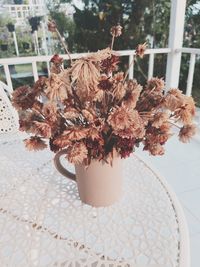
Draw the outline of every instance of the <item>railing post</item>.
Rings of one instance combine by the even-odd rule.
[[[153,77],[154,63],[154,55],[152,52],[149,56],[149,60],[148,73],[148,80],[149,80]]]
[[[6,64],[4,64],[4,70],[6,78],[6,81],[9,88],[13,91],[13,89],[11,77],[8,65]]]
[[[192,53],[190,57],[190,62],[188,75],[187,82],[186,94],[187,96],[191,96],[192,91],[192,87],[193,81],[194,71],[195,65],[196,55]]]
[[[34,61],[32,62],[32,66],[34,81],[36,82],[37,81],[39,77],[38,74],[36,61]]]
[[[176,52],[176,49],[182,48],[183,37],[184,27],[185,9],[186,7],[186,0],[171,0],[171,5],[170,22],[169,43],[169,48],[171,48],[171,52],[168,55],[167,61],[166,82],[166,89],[168,90],[172,87],[177,88],[179,83],[180,66],[181,62],[181,52]]]
[[[129,67],[130,65],[129,72],[129,77],[128,75],[129,79],[133,79],[134,75],[134,60],[133,62],[134,58],[134,55],[129,55]]]

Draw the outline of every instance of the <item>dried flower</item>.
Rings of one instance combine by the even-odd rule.
[[[103,90],[110,90],[112,87],[112,82],[109,76],[108,78],[106,75],[102,75],[98,85],[99,88]]]
[[[55,21],[53,20],[52,20],[48,22],[48,30],[51,32],[56,32],[57,26]]]
[[[111,28],[110,32],[112,36],[117,37],[119,37],[122,33],[122,29],[124,28],[119,25],[118,25],[116,26],[111,27]]]
[[[119,82],[115,87],[113,91],[113,95],[117,100],[121,100],[125,95],[126,92],[124,84],[121,82]]]
[[[35,121],[34,124],[35,127],[34,132],[37,135],[39,135],[44,138],[50,138],[52,134],[51,131],[51,127],[49,126],[50,125],[44,122],[39,122]]]
[[[135,143],[135,139],[133,138],[119,138],[117,141],[117,149],[120,154],[122,158],[127,158],[125,157],[131,156],[129,155],[133,152]]]
[[[113,80],[118,83],[118,82],[122,82],[124,79],[124,73],[123,72],[119,72],[117,73],[113,76]]]
[[[36,151],[45,149],[47,146],[43,140],[39,137],[35,136],[31,136],[29,139],[25,139],[24,142],[27,149],[31,151],[33,150]]]
[[[82,114],[87,121],[89,122],[93,122],[95,118],[95,115],[89,110],[83,109],[82,112]]]
[[[153,127],[158,128],[163,125],[163,123],[167,121],[169,118],[169,114],[165,112],[159,112],[155,114],[153,118],[152,126],[155,126]]]
[[[108,58],[107,58],[101,62],[101,63],[100,67],[103,72],[110,73],[117,70],[119,61],[119,56],[113,55],[113,54]]]
[[[96,65],[92,62],[84,58],[82,58],[78,60],[72,65],[71,72],[72,84],[76,82],[77,80],[82,86],[83,87],[84,86],[88,92],[92,89],[97,86],[99,82],[100,74],[98,69]]]
[[[123,105],[133,109],[135,108],[141,92],[142,91],[142,87],[138,84],[134,87],[134,90],[133,88],[128,90],[124,98]]]
[[[75,119],[79,117],[80,116],[80,112],[76,111],[78,110],[74,108],[68,108],[66,109],[65,110],[64,117],[67,119]]]
[[[89,165],[92,159],[103,160],[111,165],[115,156],[127,157],[141,144],[153,155],[161,155],[165,152],[163,146],[172,135],[172,121],[179,121],[182,127],[179,134],[180,141],[187,142],[195,133],[195,126],[191,124],[195,113],[195,104],[193,98],[185,96],[180,90],[173,88],[166,93],[164,91],[165,85],[164,80],[157,77],[150,79],[144,88],[134,79],[126,81],[128,72],[118,72],[119,57],[117,53],[112,50],[115,38],[121,35],[122,27],[118,25],[111,28],[112,40],[111,47],[90,54],[72,62],[70,67],[65,70],[62,64],[64,60],[57,54],[51,58],[51,68],[49,77],[40,77],[33,87],[23,86],[13,92],[13,104],[20,112],[20,130],[25,131],[34,135],[24,141],[26,146],[29,150],[38,150],[48,147],[43,139],[47,139],[52,152],[56,152],[64,148],[68,149],[66,159],[75,164]],[[55,20],[48,23],[49,31],[56,32],[63,45],[63,40],[57,29]],[[142,58],[147,46],[145,42],[137,46],[136,55]],[[65,50],[71,58],[66,46],[64,45]]]
[[[68,94],[66,86],[60,78],[59,76],[53,73],[52,73],[49,79],[46,83],[47,88],[46,86],[45,92],[47,96],[51,101],[55,101],[58,100],[63,101],[68,98]]]
[[[87,157],[88,152],[86,147],[84,143],[80,142],[82,143],[76,143],[68,149],[68,152],[66,158],[67,156],[68,161],[74,164],[82,164]]]
[[[158,143],[154,143],[156,144],[151,144],[148,148],[148,149],[150,153],[150,154],[155,156],[158,155],[162,155],[164,154],[164,150],[163,146]]]
[[[22,86],[15,89],[15,90],[12,94],[12,103],[14,107],[18,110],[26,110],[30,108],[32,108],[33,105],[35,100],[35,94],[32,89],[28,86]]]
[[[35,82],[35,83],[33,87],[33,89],[36,94],[37,95],[41,95],[44,90],[46,86],[46,84],[47,78],[42,76]]]
[[[164,80],[157,77],[153,78],[151,78],[147,83],[147,87],[146,85],[147,90],[149,90],[162,91],[164,89],[165,85],[165,84]]]
[[[55,64],[62,64],[63,62],[63,58],[61,57],[57,54],[56,54],[51,58],[50,62],[51,62]]]
[[[114,108],[110,114],[107,120],[108,124],[110,124],[111,125],[113,129],[118,130],[122,130],[126,128],[129,128],[132,123],[133,123],[134,119],[134,113],[130,110],[124,107],[116,107],[118,108]]]
[[[184,143],[185,143],[189,142],[192,137],[196,134],[196,130],[197,130],[195,125],[184,125],[181,129],[179,133],[179,140]]]
[[[87,137],[88,129],[85,128],[75,127],[74,128],[67,130],[64,131],[62,136],[66,139],[69,139],[71,141],[78,141]]]
[[[50,62],[52,63],[51,69],[51,73],[53,73],[57,74],[61,73],[62,69],[63,58],[59,57],[60,56],[56,54],[51,58]]]
[[[183,95],[180,90],[176,89],[173,89],[169,90],[164,98],[164,106],[168,109],[172,111],[174,111],[181,106],[184,105],[185,100],[184,99]]]
[[[136,52],[136,56],[140,56],[138,57],[142,58],[144,57],[145,50],[146,52],[147,44],[145,43],[143,44],[139,44],[136,49],[135,54]]]

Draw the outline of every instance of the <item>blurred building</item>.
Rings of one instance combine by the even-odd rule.
[[[38,16],[44,16],[47,12],[46,3],[45,5],[45,0],[29,0],[23,1],[17,0],[19,1],[13,1],[13,3],[5,4],[2,5],[2,6],[6,13],[8,13],[9,17],[14,21],[16,26],[26,26],[27,22],[26,19],[27,17]]]

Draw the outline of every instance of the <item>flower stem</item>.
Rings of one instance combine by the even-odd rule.
[[[124,81],[123,79],[123,84],[124,84],[129,73],[130,68],[133,64],[135,60],[134,56],[133,59],[129,65],[129,66],[125,74]]]
[[[72,64],[72,60],[69,52],[67,46],[63,40],[63,39],[59,31],[58,30],[57,28],[56,31],[56,32],[64,48],[64,49],[66,52],[70,60],[71,65]]]
[[[111,50],[113,50],[114,40],[115,36],[113,35],[112,35],[111,48]]]

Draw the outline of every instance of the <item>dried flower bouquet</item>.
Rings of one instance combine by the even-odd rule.
[[[192,123],[192,119],[195,113],[195,105],[192,97],[187,97],[178,89],[172,89],[166,92],[163,79],[153,78],[143,87],[135,80],[127,80],[127,73],[118,72],[119,57],[113,49],[114,39],[121,35],[122,27],[118,25],[111,28],[112,41],[110,47],[74,61],[70,58],[71,66],[63,70],[63,59],[55,54],[51,60],[51,73],[49,77],[40,77],[33,87],[25,86],[20,87],[14,91],[12,100],[13,104],[20,114],[20,130],[33,134],[29,139],[24,140],[26,147],[30,150],[38,150],[46,148],[48,143],[52,151],[56,152],[64,148],[67,149],[67,161],[76,164],[83,163],[88,166],[92,159],[103,160],[111,164],[113,157],[117,154],[124,158],[129,156],[140,144],[153,155],[164,155],[164,143],[172,136],[173,125],[179,128],[179,140],[186,143],[195,133],[195,127]],[[146,48],[146,44],[136,47],[136,56],[142,58]],[[49,30],[57,33],[60,38],[59,33],[54,22],[49,22]],[[179,126],[175,123],[179,121]]]

